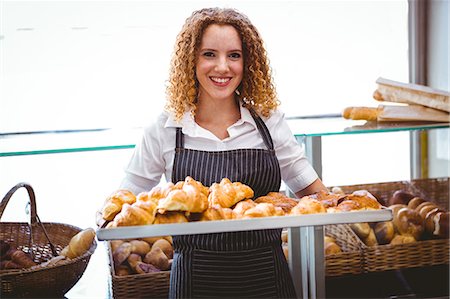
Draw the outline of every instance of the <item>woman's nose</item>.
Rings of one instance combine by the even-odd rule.
[[[229,69],[229,67],[227,59],[224,57],[219,57],[219,59],[217,59],[216,70],[221,72],[228,71]]]

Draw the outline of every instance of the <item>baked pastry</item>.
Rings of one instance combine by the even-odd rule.
[[[334,238],[328,236],[324,236],[324,251],[325,255],[330,255],[340,253],[342,252],[342,250],[338,244],[336,242]]]
[[[193,178],[188,176],[184,181],[177,182],[173,188],[168,192],[166,197],[160,199],[158,203],[157,208],[159,213],[163,214],[167,211],[184,211],[188,213],[200,213],[206,210],[208,206],[208,188],[202,185],[202,183],[194,180]]]
[[[351,227],[351,228],[361,240],[365,238],[369,235],[371,228],[369,224],[370,223],[364,222],[360,223],[352,223],[348,225]]]
[[[381,209],[382,205],[376,200],[376,198],[370,195],[362,193],[354,193],[348,195],[338,204],[336,208],[329,208],[328,210],[332,212],[345,212],[359,210],[374,210]]]
[[[374,230],[371,228],[367,237],[363,239],[362,240],[365,245],[370,246],[374,246],[378,245],[378,243]]]
[[[230,220],[235,218],[234,211],[230,208],[224,208],[217,204],[216,205],[210,206],[207,210],[203,212],[200,218],[200,221],[223,220]]]
[[[116,215],[121,211],[123,204],[128,203],[126,204],[131,204],[136,201],[136,197],[131,191],[124,189],[119,189],[111,194],[106,200],[101,211],[103,219],[109,221],[113,220]]]
[[[396,190],[388,200],[387,202],[388,206],[395,204],[403,204],[408,205],[409,201],[415,197],[414,195],[407,191],[400,189],[401,190]]]
[[[255,203],[270,203],[277,207],[278,207],[282,208],[285,213],[288,214],[291,210],[292,208],[298,204],[298,200],[293,199],[288,197],[282,193],[278,192],[269,192],[266,196],[262,196],[255,199]]]
[[[399,233],[403,235],[406,234],[413,236],[415,240],[419,240],[421,237],[424,230],[423,223],[422,219],[416,210],[414,210],[407,208],[402,208],[397,212],[397,216],[393,221],[396,228]]]
[[[245,200],[241,201],[234,206],[233,211],[236,219],[241,218],[242,218],[244,214],[247,210],[256,206],[256,204],[253,200],[249,199],[247,200]]]
[[[416,242],[416,240],[413,236],[409,235],[402,235],[396,234],[392,240],[391,240],[390,244],[392,245],[403,244]]]
[[[435,231],[432,233],[435,235],[442,238],[449,238],[449,212],[439,212],[435,215],[434,219],[435,225]]]
[[[297,205],[291,209],[290,214],[291,215],[313,214],[318,213],[326,213],[327,211],[324,205],[318,200],[309,196],[303,196],[299,201]]]
[[[228,178],[224,178],[218,183],[214,183],[210,186],[209,191],[208,199],[210,207],[214,205],[219,205],[224,208],[230,208],[242,200],[252,198],[254,194],[253,190],[248,186],[239,182],[231,182]]]
[[[249,209],[244,212],[243,219],[252,218],[264,217],[277,216],[283,216],[284,212],[281,208],[277,207],[276,208],[273,204],[267,203],[260,203],[255,205],[255,207]]]
[[[125,226],[146,225],[154,223],[156,212],[156,204],[152,201],[145,201],[139,200],[131,205],[127,204],[124,204],[120,213],[115,216],[114,221],[110,223],[112,227]]]
[[[74,236],[71,239],[69,243],[60,253],[60,255],[65,256],[71,259],[78,257],[84,254],[90,248],[95,237],[95,232],[93,228],[88,228],[79,232]]]
[[[184,213],[185,212],[172,211],[168,211],[163,214],[161,214],[157,213],[155,217],[154,224],[162,224],[179,223],[190,222]]]
[[[313,194],[309,195],[309,197],[319,200],[324,206],[326,208],[335,207],[346,197],[345,193],[343,193],[342,189],[335,189],[339,187],[334,187],[332,192],[331,193],[324,190],[320,190],[320,191]]]
[[[394,225],[392,221],[387,221],[385,222],[380,222],[376,223],[373,229],[378,243],[379,245],[389,244],[394,237],[395,234]]]
[[[415,197],[413,198],[409,201],[407,205],[409,207],[407,208],[413,209],[417,208],[417,206],[426,201],[423,198],[419,197]]]

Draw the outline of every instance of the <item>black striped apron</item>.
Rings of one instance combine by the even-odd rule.
[[[173,243],[175,252],[171,272],[169,298],[292,298],[296,297],[294,288],[286,260],[281,247],[281,229],[269,229],[265,230],[173,236]],[[268,130],[261,118],[251,111],[264,142],[268,149],[241,149],[225,151],[201,151],[184,148],[184,137],[181,128],[177,128],[176,137],[176,146],[172,178],[173,182],[181,181],[190,176],[208,186],[226,177],[233,181],[238,181],[250,186],[255,191],[255,198],[273,191],[279,191],[281,180],[280,169],[275,153],[272,139]]]

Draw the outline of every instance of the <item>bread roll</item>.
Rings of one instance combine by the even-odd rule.
[[[407,205],[411,199],[413,199],[415,196],[409,192],[404,190],[396,190],[393,194],[388,200],[388,205],[390,206],[396,204],[403,204]]]
[[[416,242],[416,240],[413,236],[409,235],[402,235],[396,234],[392,240],[391,240],[390,244],[393,245],[403,244]]]
[[[150,251],[151,247],[148,243],[142,240],[132,240],[129,242],[131,245],[131,253],[133,253],[143,256]]]
[[[374,246],[378,245],[378,241],[377,241],[375,233],[373,229],[371,228],[369,233],[367,237],[363,239],[362,238],[363,243],[368,246]]]
[[[435,215],[434,219],[435,225],[435,231],[432,233],[435,235],[442,238],[449,238],[449,212],[439,212]]]
[[[408,208],[413,209],[417,208],[417,206],[426,201],[423,198],[419,197],[415,197],[413,198],[409,201],[409,202],[407,206]]]
[[[144,260],[145,263],[151,264],[161,270],[168,270],[169,268],[169,260],[167,256],[162,250],[161,248],[157,247],[152,247],[152,250],[145,255]]]
[[[422,219],[424,220],[426,216],[428,213],[429,212],[433,210],[439,210],[439,209],[436,205],[432,204],[433,205],[427,205],[421,208],[418,212]]]
[[[81,231],[72,237],[68,245],[61,251],[60,255],[63,255],[71,259],[78,257],[82,255],[89,250],[94,240],[95,236],[95,232],[93,228],[88,228]]]
[[[356,234],[360,239],[366,239],[369,234],[371,229],[370,225],[366,222],[362,222],[364,223],[351,223],[350,226],[351,228]]]
[[[385,222],[380,222],[376,223],[374,227],[374,231],[378,244],[382,245],[390,243],[392,239],[393,239],[395,234],[394,225],[392,221],[387,221]]]
[[[425,231],[428,236],[432,236],[435,230],[435,224],[434,219],[437,213],[443,211],[441,211],[437,208],[432,210],[425,216],[424,225],[424,227]]]
[[[342,251],[338,244],[334,242],[325,242],[324,247],[324,251],[325,255],[329,255],[341,253]]]
[[[398,211],[397,216],[394,220],[394,224],[400,234],[407,234],[413,236],[415,240],[420,240],[421,237],[424,230],[423,221],[419,214],[414,210],[407,208],[403,208]]]
[[[154,242],[151,248],[152,250],[155,248],[159,247],[164,253],[169,258],[167,259],[172,259],[173,257],[173,248],[171,244],[168,240],[162,238],[162,239],[157,240],[155,243]]]

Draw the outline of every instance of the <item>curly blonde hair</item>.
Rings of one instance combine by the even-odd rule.
[[[238,88],[237,97],[254,110],[264,116],[269,116],[271,112],[279,106],[276,91],[272,81],[272,73],[262,39],[257,30],[246,16],[234,9],[224,8],[206,8],[194,12],[186,21],[177,37],[170,66],[168,84],[166,89],[167,101],[165,108],[175,115],[175,119],[180,120],[183,114],[190,109],[195,116],[199,84],[195,72],[198,52],[204,31],[210,24],[224,24],[233,26],[238,32],[242,41],[244,64],[244,70],[243,79]]]

